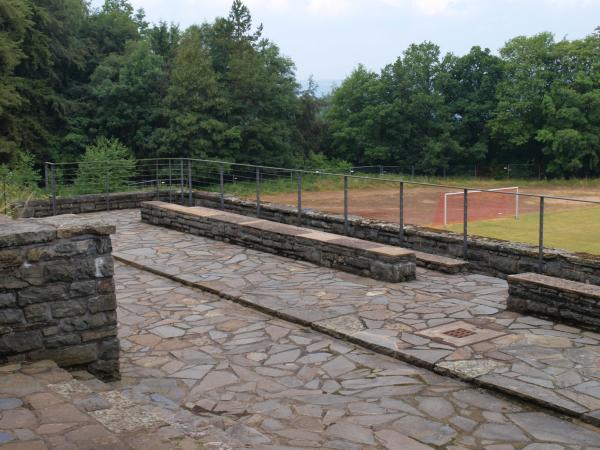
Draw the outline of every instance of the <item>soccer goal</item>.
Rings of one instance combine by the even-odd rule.
[[[519,217],[519,187],[507,187],[484,190],[468,190],[468,216],[469,220],[483,220],[514,216],[517,220]],[[464,215],[464,191],[458,192],[443,193],[443,223],[444,227],[452,223],[459,223],[463,221]]]

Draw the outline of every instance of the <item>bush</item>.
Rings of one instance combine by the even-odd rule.
[[[303,161],[299,166],[307,170],[319,169],[339,173],[346,173],[350,171],[352,164],[346,161],[337,159],[330,159],[321,153],[312,153],[309,158]]]
[[[93,145],[88,146],[78,165],[74,188],[77,194],[94,193],[124,191],[129,185],[130,178],[134,175],[136,163],[131,151],[118,140],[101,137]]]
[[[28,200],[42,194],[38,184],[41,179],[40,175],[34,168],[34,158],[28,153],[19,153],[14,163],[10,165],[0,164],[0,213],[10,214],[10,203],[20,200]]]

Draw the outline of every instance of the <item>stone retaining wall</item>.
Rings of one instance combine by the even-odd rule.
[[[399,248],[361,240],[263,220],[250,219],[246,216],[200,207],[192,208],[161,202],[144,202],[141,207],[141,215],[144,222],[166,227],[201,236],[224,241],[287,257],[308,261],[322,266],[335,268],[344,271],[389,282],[400,282],[415,279],[416,260],[413,252]]]
[[[0,363],[14,361],[51,359],[61,366],[83,368],[105,379],[119,379],[119,346],[117,334],[116,302],[110,234],[114,232],[114,226],[91,222],[72,216],[57,216],[43,221],[30,219],[0,224]]]
[[[469,262],[471,270],[505,278],[512,274],[538,271],[538,250],[536,246],[515,243],[488,238],[472,236],[468,239],[469,249],[466,259],[462,255],[463,238],[461,234],[412,226],[405,226],[405,240],[400,241],[398,224],[350,216],[348,235],[354,237],[390,245],[395,245],[418,251],[455,258],[460,258]],[[546,249],[544,257],[545,274],[571,280],[600,285],[600,258],[592,255],[577,254],[555,249]],[[344,220],[342,216],[324,213],[312,210],[304,210],[302,218],[302,226],[344,235]],[[298,225],[297,211],[294,207],[268,204],[262,204],[261,209],[261,218],[284,223]],[[256,203],[233,197],[225,197],[225,210],[251,216],[256,216]],[[215,193],[195,192],[194,197],[196,205],[219,209],[219,195]]]
[[[533,273],[527,273],[508,276],[509,296],[506,309],[524,314],[535,315],[550,318],[556,321],[575,325],[596,331],[600,330],[600,287],[541,275]]]
[[[496,276],[505,277],[511,274],[538,271],[538,252],[536,246],[473,236],[469,237],[469,251],[466,257],[462,254],[462,235],[454,233],[413,226],[405,226],[405,240],[400,243],[399,226],[395,224],[356,217],[350,217],[348,235],[354,237],[390,245],[401,246],[422,252],[467,260],[471,265],[471,270]],[[588,283],[600,285],[600,257],[546,248],[544,259],[545,273],[552,276]],[[94,195],[57,199],[57,208],[64,213],[74,213],[106,210],[106,195]],[[304,210],[301,226],[344,235],[344,222],[343,217],[311,210]],[[138,208],[143,201],[154,200],[168,201],[169,191],[110,194],[109,199],[110,209]],[[297,212],[295,207],[267,204],[261,204],[261,218],[287,224],[298,225]],[[12,205],[18,217],[45,217],[52,214],[52,203],[47,200],[37,200],[26,203],[17,203]],[[256,216],[256,203],[226,195],[224,203],[225,210],[248,216]],[[211,208],[220,208],[219,194],[199,191],[194,191],[193,198],[196,205]],[[174,199],[176,193],[171,193]]]

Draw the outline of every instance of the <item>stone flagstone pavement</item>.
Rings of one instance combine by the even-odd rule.
[[[591,411],[598,408],[598,335],[502,311],[507,289],[503,280],[475,275],[445,275],[420,269],[418,281],[401,285],[387,284],[139,223],[137,210],[98,214],[119,222],[113,241],[117,254],[135,264],[182,279],[236,297],[244,296],[252,309],[167,278],[123,264],[116,263],[119,328],[122,347],[122,381],[103,388],[105,398],[138,405],[162,421],[145,434],[129,430],[131,406],[124,415],[111,415],[84,401],[80,408],[98,409],[93,418],[124,447],[97,446],[67,447],[41,439],[33,427],[27,433],[12,423],[14,409],[30,411],[36,421],[41,414],[20,398],[26,394],[3,390],[0,376],[0,450],[27,449],[32,441],[42,449],[82,448],[197,449],[390,449],[583,450],[600,450],[600,432],[598,428],[412,365],[382,354],[391,338],[397,339],[403,352],[421,352],[429,358],[438,350],[442,356],[432,364],[460,361],[465,371],[491,373],[526,384],[540,383],[540,396],[549,392],[566,399],[574,396]],[[364,336],[378,336],[375,351],[356,346],[347,339],[368,343]],[[53,432],[56,442],[81,426],[69,423]],[[73,388],[57,381],[54,393],[70,399]],[[445,334],[444,324],[460,322],[459,333]],[[313,329],[272,316],[275,312],[310,325]],[[196,441],[198,429],[205,433],[203,446]],[[82,383],[95,387],[99,382],[83,378]],[[314,329],[322,326],[327,335]],[[469,345],[457,345],[465,338]]]
[[[115,256],[123,260],[244,302],[262,310],[375,349],[380,352],[530,400],[598,425],[600,420],[600,334],[506,311],[507,286],[505,280],[477,274],[444,274],[419,268],[417,281],[394,284],[361,277],[228,244],[141,223],[138,210],[94,214],[118,222],[117,234],[113,237]],[[458,331],[468,334],[465,339],[446,334]]]
[[[278,319],[165,278],[117,263],[116,273],[122,359],[122,394],[136,401],[152,400],[174,410],[180,405],[220,429],[231,439],[246,444],[244,448],[282,450],[318,448],[347,450],[372,449],[415,450],[448,449],[525,450],[600,449],[600,430],[590,425],[572,422],[516,401],[486,392],[464,383],[356,346],[305,327]]]

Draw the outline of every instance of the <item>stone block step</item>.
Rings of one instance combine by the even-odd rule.
[[[469,263],[464,260],[446,257],[418,251],[412,250],[415,254],[416,258],[417,266],[441,272],[453,274],[463,272],[467,272],[469,268]]]

